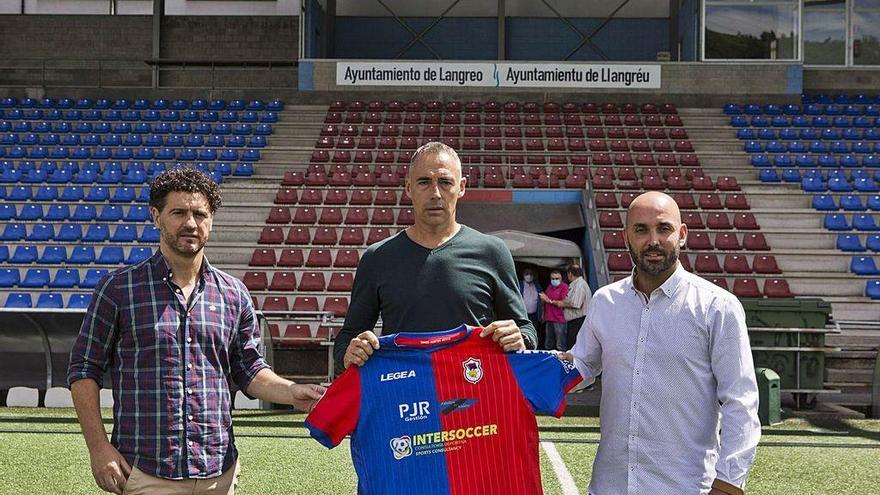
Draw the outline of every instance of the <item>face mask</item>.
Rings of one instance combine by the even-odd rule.
[[[555,287],[557,287],[561,284],[561,280],[552,279],[551,281],[551,285]]]
[[[524,277],[524,281],[530,283],[533,281],[533,276],[531,275],[525,275]]]

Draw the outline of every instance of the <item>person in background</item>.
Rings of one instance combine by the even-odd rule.
[[[569,293],[569,285],[562,281],[562,273],[558,270],[552,270],[550,277],[551,284],[542,295],[551,302],[545,303],[544,316],[546,327],[545,347],[549,350],[553,350],[564,351],[568,349],[566,320],[563,310],[552,303],[565,300]]]
[[[573,345],[577,338],[578,333],[584,322],[584,316],[592,294],[589,286],[583,277],[583,270],[580,265],[572,264],[567,270],[566,274],[569,284],[569,290],[568,295],[563,301],[553,301],[543,298],[544,302],[551,304],[563,310],[565,317],[567,329],[566,341],[569,345]]]
[[[544,329],[542,323],[541,325],[544,304],[541,302],[540,295],[543,289],[535,274],[533,269],[526,267],[523,271],[523,276],[520,282],[520,292],[523,298],[528,318],[534,326],[537,332],[539,346],[544,342]]]

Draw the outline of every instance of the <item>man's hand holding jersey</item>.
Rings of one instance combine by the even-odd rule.
[[[513,320],[499,320],[491,323],[482,329],[479,337],[487,337],[491,335],[492,339],[499,344],[505,352],[511,352],[527,349],[520,329]],[[378,337],[371,331],[364,331],[350,341],[345,353],[343,364],[346,369],[353,364],[359,366],[363,366],[374,352],[380,348]]]

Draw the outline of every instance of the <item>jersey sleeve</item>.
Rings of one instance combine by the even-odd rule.
[[[332,448],[338,445],[344,438],[355,430],[359,419],[362,392],[359,371],[356,366],[352,366],[336,379],[317,403],[305,420],[305,424],[312,437],[327,448]]]
[[[583,379],[575,367],[566,361],[560,360],[555,353],[544,351],[521,351],[521,352],[507,354],[508,360],[522,392],[536,413],[541,412],[559,417],[564,413],[566,403],[565,394]]]

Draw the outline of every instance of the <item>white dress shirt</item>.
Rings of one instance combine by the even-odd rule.
[[[599,289],[593,297],[572,353],[577,367],[588,383],[602,372],[602,392],[600,408],[601,438],[593,469],[589,493],[596,495],[639,494],[707,494],[715,478],[743,487],[755,455],[761,431],[757,414],[758,393],[743,307],[734,295],[699,277],[685,271],[680,264],[672,276],[650,295],[649,302],[633,285],[632,276]]]

